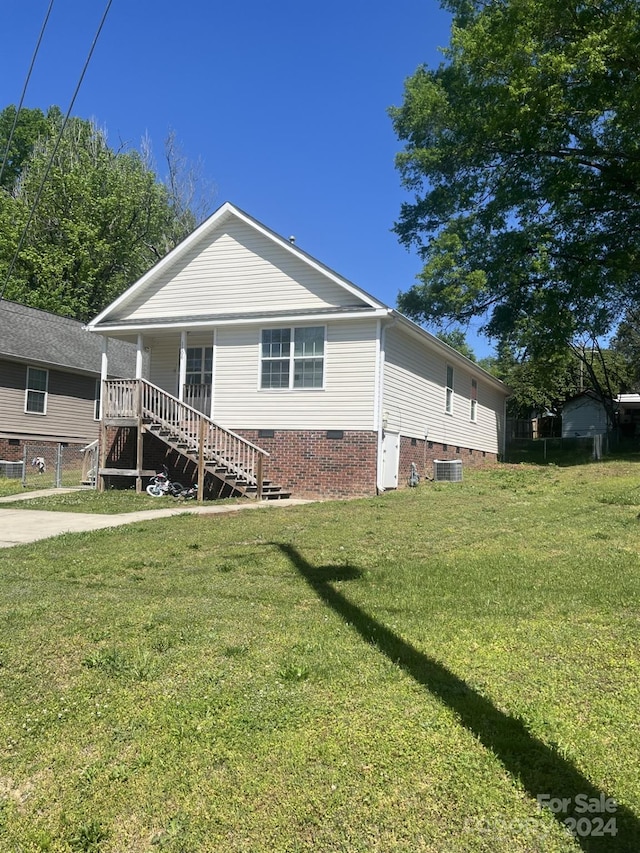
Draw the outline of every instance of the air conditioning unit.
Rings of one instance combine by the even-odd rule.
[[[23,476],[23,462],[13,462],[0,460],[0,476],[6,478],[21,479]]]
[[[462,460],[434,460],[434,481],[460,482],[463,480],[462,465]]]

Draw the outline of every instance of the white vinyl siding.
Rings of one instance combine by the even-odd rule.
[[[292,309],[308,310],[366,304],[325,275],[241,221],[231,220],[219,231],[190,246],[188,255],[182,255],[172,264],[166,267],[152,285],[140,289],[118,307],[108,319],[154,319],[181,316],[191,317],[245,313],[255,314]]]
[[[389,429],[398,431],[404,436],[427,439],[432,442],[464,447],[496,453],[500,451],[500,438],[503,428],[504,395],[478,375],[478,395],[475,424],[470,421],[472,367],[467,373],[461,365],[454,366],[452,381],[451,414],[446,414],[447,358],[436,350],[423,345],[411,335],[397,328],[388,328],[385,339],[385,355],[383,408]],[[462,388],[469,389],[462,395]]]
[[[562,438],[584,437],[605,434],[608,428],[608,422],[606,412],[602,403],[587,396],[583,396],[565,404],[562,414]]]
[[[149,378],[151,382],[171,394],[178,396],[178,373],[180,346],[180,333],[174,333],[145,339],[145,345],[149,346],[150,352],[150,367]]]
[[[335,429],[370,430],[374,428],[376,333],[376,320],[357,323],[345,321],[327,324],[324,352],[324,387],[305,394],[296,389],[281,389],[273,393],[260,389],[261,329],[252,327],[219,328],[216,337],[216,366],[215,421],[231,429]]]

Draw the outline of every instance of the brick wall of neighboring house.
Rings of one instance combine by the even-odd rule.
[[[398,484],[399,488],[407,486],[411,471],[411,462],[416,464],[421,481],[433,478],[433,460],[461,460],[463,469],[473,467],[481,467],[489,463],[497,463],[497,454],[454,445],[447,445],[422,439],[412,439],[401,435],[400,444],[400,458]]]
[[[30,438],[12,439],[0,437],[0,460],[14,462],[23,460],[24,456],[24,448],[25,444],[36,446],[40,448],[50,448],[52,452],[56,452],[61,442],[53,440],[41,440],[37,438]],[[69,441],[62,442],[63,446],[78,448],[85,446],[86,442]]]
[[[17,439],[0,438],[0,460],[12,462],[22,461],[24,454],[24,441]]]
[[[376,495],[377,434],[372,431],[278,430],[271,431],[239,430],[238,434],[270,453],[265,465],[265,477],[291,492],[294,497],[306,498],[355,497]]]

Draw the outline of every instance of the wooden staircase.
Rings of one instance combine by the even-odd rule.
[[[196,465],[199,491],[198,498],[202,499],[205,478],[208,473],[229,496],[248,496],[257,500],[288,498],[291,494],[263,477],[264,460],[269,456],[267,452],[238,435],[225,429],[197,410],[143,379],[135,380],[107,380],[104,384],[102,420],[103,426],[138,426],[138,467],[131,475],[137,475],[138,482],[143,475],[141,462],[143,433],[147,432],[155,436],[166,445]],[[103,459],[99,474],[117,473],[115,469],[105,468]]]

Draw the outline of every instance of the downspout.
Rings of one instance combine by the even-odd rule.
[[[395,318],[389,323],[383,324],[382,320],[378,318],[376,329],[376,367],[374,397],[374,426],[377,432],[377,460],[376,483],[378,493],[383,492],[383,448],[385,427],[383,414],[384,408],[384,387],[386,354],[385,353],[387,327],[395,322]]]

